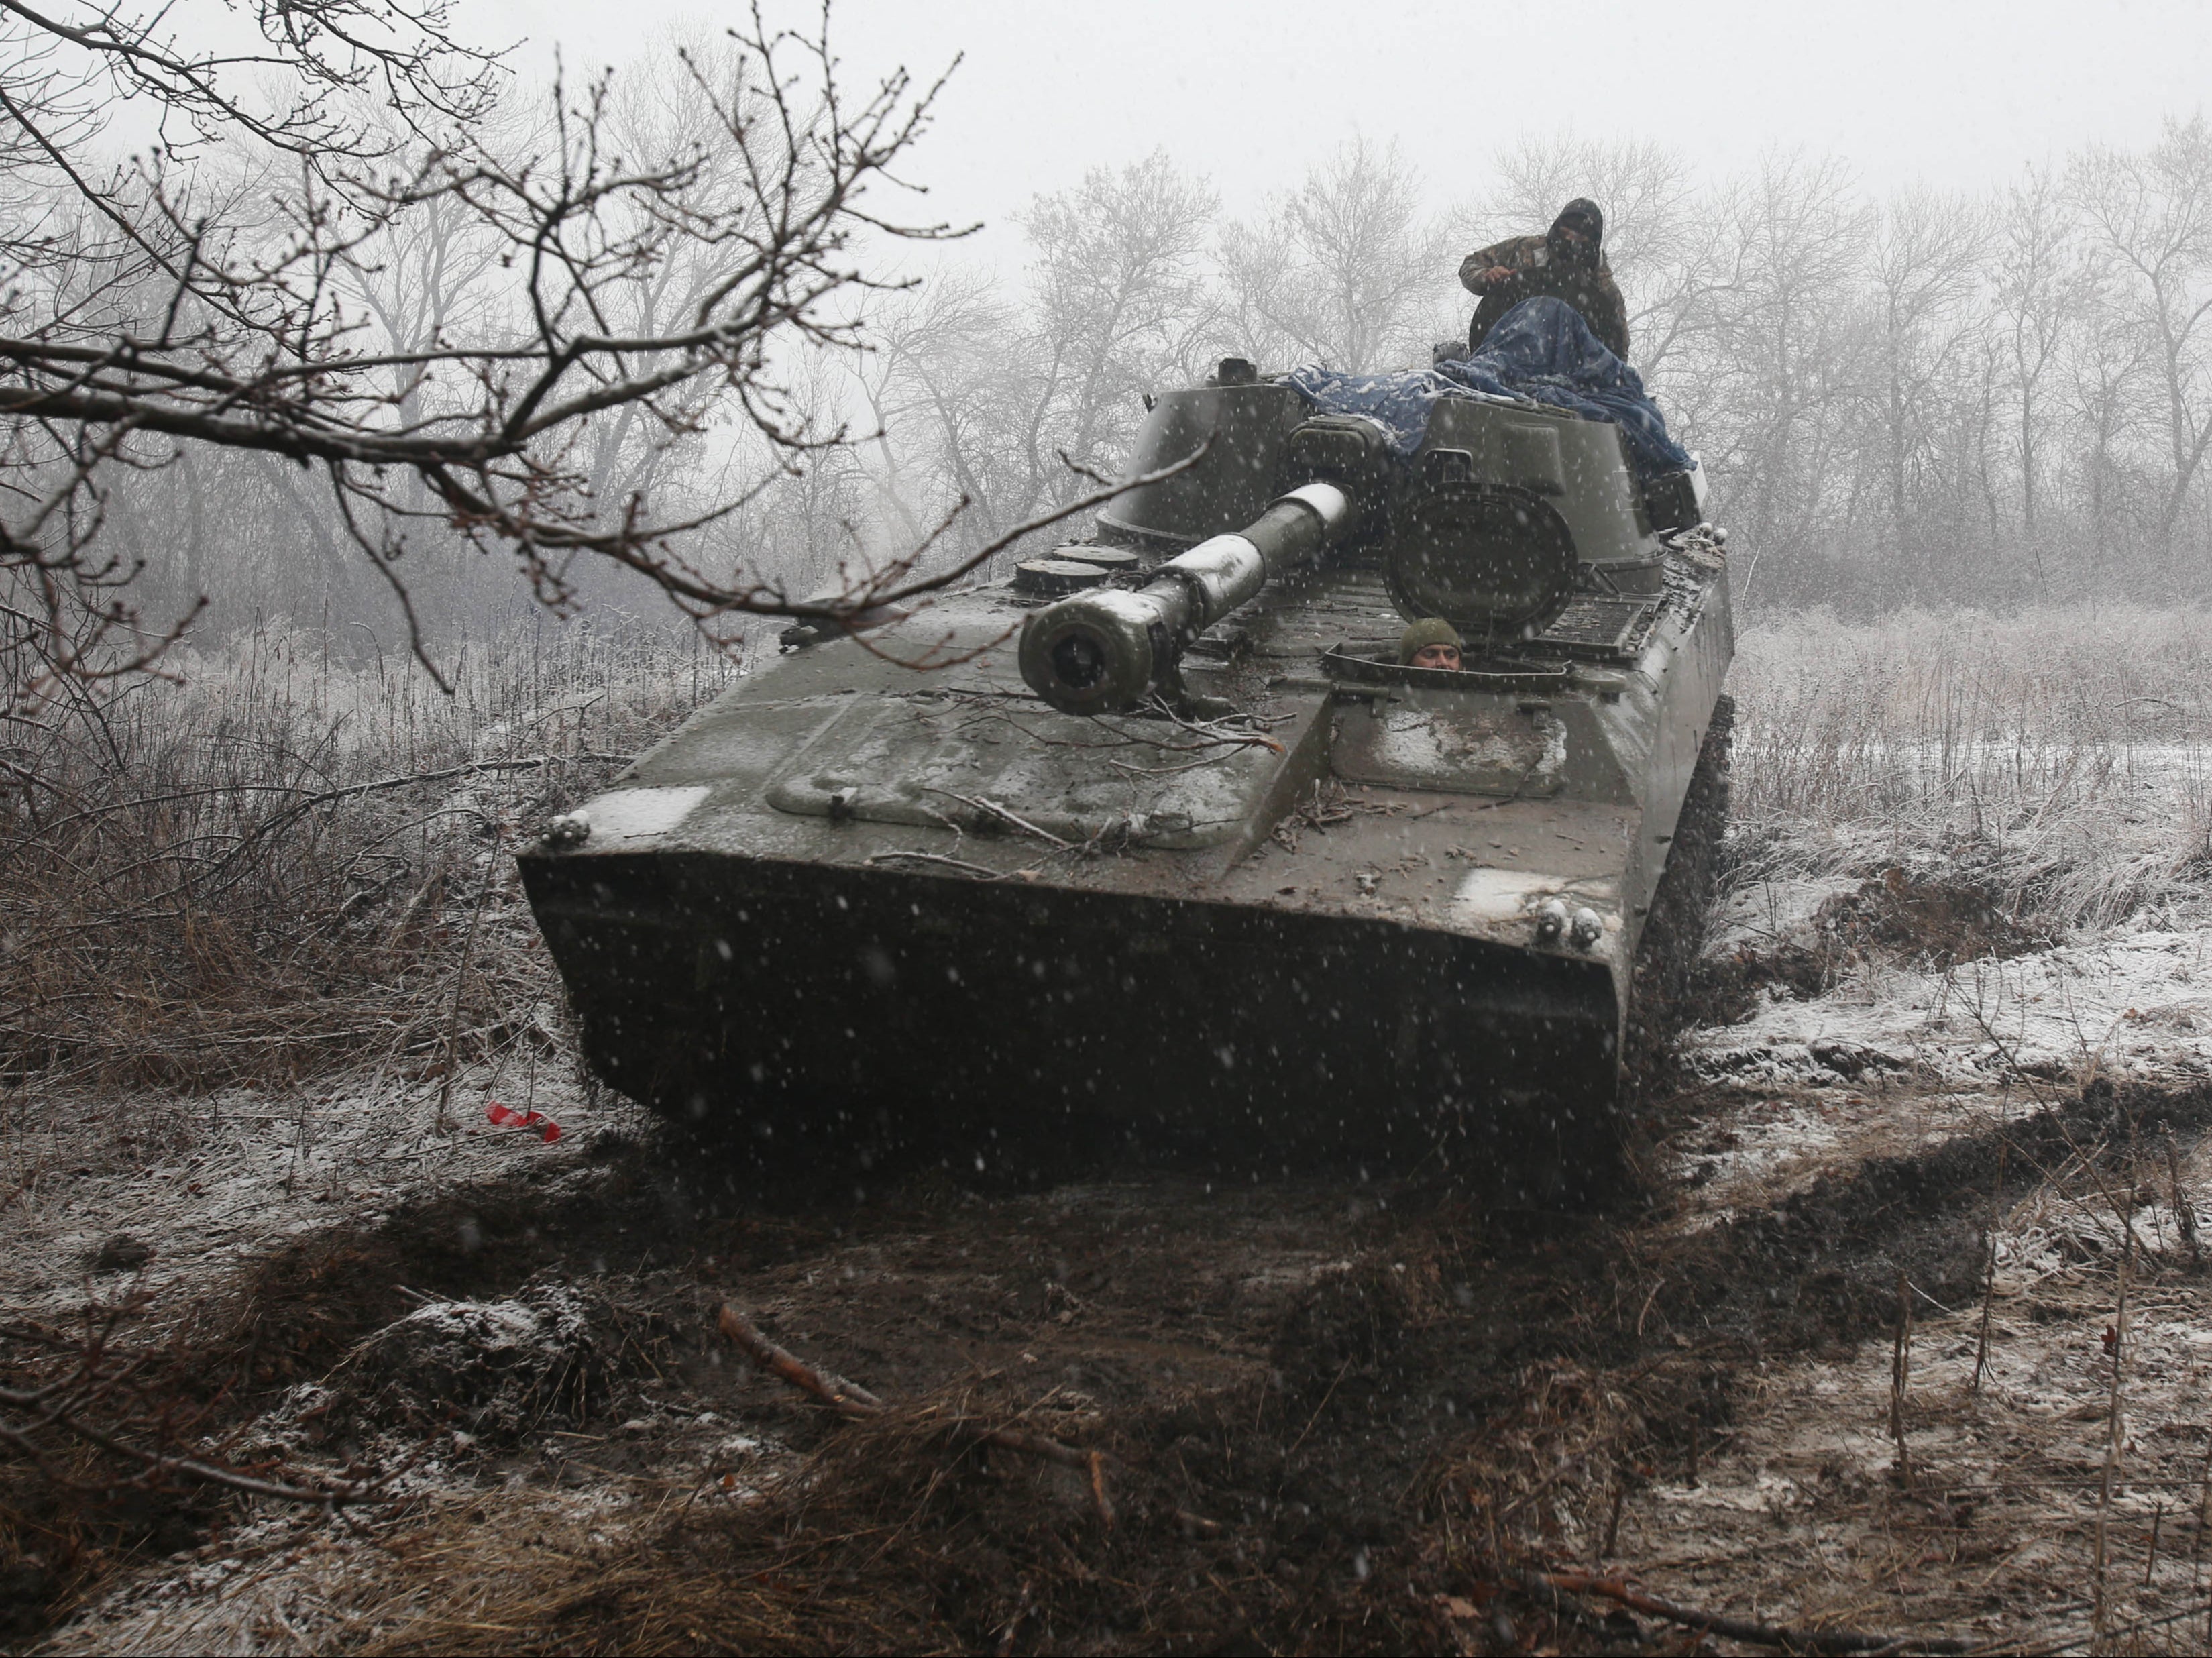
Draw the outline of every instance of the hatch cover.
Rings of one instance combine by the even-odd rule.
[[[1229,841],[1257,816],[1285,759],[1278,742],[1238,731],[1215,736],[1155,719],[1064,716],[1027,697],[902,696],[858,701],[824,729],[769,784],[765,799],[777,810],[795,814],[1014,835],[1033,834],[1078,843],[1118,834],[1166,848],[1200,848]]]

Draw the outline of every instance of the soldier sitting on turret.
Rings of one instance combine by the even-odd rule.
[[[1413,621],[1401,634],[1398,652],[1399,665],[1457,671],[1462,669],[1462,637],[1449,622],[1437,616]]]
[[[1624,361],[1630,344],[1624,300],[1601,254],[1603,216],[1595,203],[1578,197],[1566,204],[1546,234],[1512,238],[1468,254],[1459,269],[1462,286],[1481,296],[1470,326],[1468,349],[1471,355],[1498,322],[1523,301],[1541,295],[1555,296],[1575,307],[1601,343]]]

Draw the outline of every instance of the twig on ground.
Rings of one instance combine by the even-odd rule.
[[[878,1415],[885,1408],[882,1400],[866,1389],[810,1365],[767,1338],[737,1308],[724,1303],[718,1311],[718,1327],[754,1361],[822,1403],[851,1417]]]
[[[989,1429],[963,1421],[956,1424],[958,1432],[979,1441],[1074,1468],[1096,1477],[1103,1464],[1103,1453],[1084,1451],[1043,1436],[1011,1429]]]
[[[1532,1580],[1554,1590],[1597,1595],[1634,1611],[1728,1639],[1779,1649],[1787,1652],[1823,1655],[1961,1655],[1972,1650],[1972,1643],[1952,1637],[1900,1637],[1846,1629],[1813,1631],[1766,1625],[1688,1608],[1632,1588],[1624,1581],[1578,1571],[1532,1573]]]
[[[1990,1370],[1990,1348],[1995,1287],[1997,1242],[2008,1157],[2010,1145],[2009,1135],[2001,1131],[1998,1144],[1998,1165],[1992,1191],[1990,1221],[1985,1231],[1985,1278],[1977,1339],[1976,1360],[1969,1392],[1978,1398],[1984,1378]]]
[[[2040,1643],[1987,1643],[1972,1649],[1982,1652],[2002,1651],[2014,1658],[2051,1658],[2096,1644],[2097,1637],[2077,1636]],[[2203,1615],[2212,1618],[2212,1601],[2193,1602],[2187,1607],[2153,1618],[2141,1619],[2113,1628],[2106,1639],[2116,1643],[2148,1631],[2169,1626]]]
[[[1021,1583],[1019,1602],[1014,1612],[1003,1626],[996,1650],[1004,1658],[1013,1653],[1017,1637],[1030,1608],[1031,1588],[1028,1579]]]
[[[1115,1514],[1107,1493],[1104,1480],[1104,1457],[1103,1453],[1094,1450],[1088,1455],[1090,1487],[1095,1509],[1103,1526],[1110,1528],[1115,1521]]]
[[[82,1337],[29,1322],[0,1326],[0,1338],[70,1358],[70,1372],[30,1388],[0,1385],[0,1442],[55,1486],[75,1489],[156,1489],[177,1476],[256,1497],[329,1508],[371,1500],[402,1470],[391,1470],[373,1479],[316,1487],[271,1479],[170,1448],[140,1444],[131,1432],[134,1411],[144,1418],[137,1431],[164,1441],[173,1440],[181,1427],[165,1402],[150,1398],[137,1376],[145,1357],[119,1361],[110,1340],[123,1321],[143,1310],[143,1298],[102,1309]],[[40,1437],[52,1430],[137,1467],[137,1473],[100,1486],[70,1478],[56,1467]]]
[[[851,1418],[880,1418],[890,1409],[884,1401],[860,1386],[811,1365],[766,1338],[741,1311],[726,1303],[720,1307],[716,1319],[722,1332],[758,1363],[811,1396]],[[948,1426],[956,1437],[1018,1453],[1079,1470],[1087,1475],[1094,1508],[1103,1527],[1115,1524],[1115,1512],[1105,1486],[1105,1472],[1112,1460],[1103,1452],[1081,1450],[1042,1436],[1009,1428],[994,1428],[957,1418]]]
[[[464,993],[470,964],[486,902],[501,870],[504,835],[501,825],[494,818],[491,851],[455,969],[451,1009],[447,1035],[445,1060],[435,1121],[440,1133],[450,1130],[452,1094],[459,1066],[459,1044]]]
[[[2109,1557],[2108,1533],[2110,1508],[2124,1442],[2124,1363],[2127,1336],[2130,1279],[2134,1234],[2128,1224],[2128,1213],[2115,1201],[2122,1224],[2121,1248],[2117,1269],[2118,1283],[2114,1322],[2107,1337],[2111,1362],[2108,1388],[2106,1444],[2101,1473],[2094,1542],[2093,1618],[2094,1630],[2100,1639],[2108,1635],[2107,1570]],[[2131,1169],[2128,1195],[2133,1193]]]
[[[1352,1360],[1347,1357],[1304,1428],[1285,1453],[1285,1456],[1292,1455],[1305,1442],[1351,1366]]]
[[[2171,1200],[2179,1230],[2188,1249],[2192,1265],[2200,1264],[2202,1258],[2194,1201],[2184,1193],[2174,1138],[2169,1127],[2164,1137],[2164,1151],[2169,1175]]]
[[[1607,1522],[1597,1550],[1599,1562],[1616,1553],[1620,1529],[1627,1491],[1626,1472],[1616,1468]]]
[[[1906,1402],[1909,1386],[1912,1326],[1911,1291],[1905,1273],[1901,1268],[1897,1273],[1898,1311],[1893,1347],[1889,1426],[1896,1453],[1896,1473],[1900,1484],[1908,1493],[1915,1488],[1906,1434]]]

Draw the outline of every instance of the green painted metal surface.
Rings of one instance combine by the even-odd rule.
[[[1439,1157],[1528,1201],[1560,1201],[1604,1180],[1632,965],[1733,647],[1725,577],[1708,550],[1672,550],[1650,531],[1613,428],[1475,404],[1441,405],[1428,445],[1453,458],[1364,481],[1360,533],[1181,648],[1179,698],[1097,718],[1054,713],[1022,680],[1015,641],[1045,597],[985,582],[890,626],[771,659],[653,750],[583,813],[588,837],[521,859],[532,902],[577,1005],[592,1061],[613,1084],[672,1114],[732,1123],[751,1135],[858,1141],[902,1124],[976,1139],[1046,1128],[1359,1158]],[[1408,568],[1440,556],[1413,532],[1485,489],[1544,501],[1571,534],[1577,563],[1631,573],[1631,583],[1578,568],[1577,590],[1513,636],[1471,639],[1467,673],[1399,670],[1393,659]],[[1265,382],[1162,398],[1132,469],[1153,468],[1227,410],[1201,468],[1116,502],[1093,539],[1141,556],[1111,580],[1139,586],[1164,556],[1253,519],[1302,477],[1287,459],[1300,414],[1296,397]],[[957,665],[921,673],[898,661],[951,656]],[[1473,537],[1462,556],[1494,556],[1494,542]]]

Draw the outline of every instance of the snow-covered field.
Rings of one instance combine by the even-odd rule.
[[[612,1094],[586,1095],[570,1069],[548,1070],[512,1090],[514,1103],[542,1110],[562,1129],[558,1145],[486,1121],[484,1101],[511,1094],[487,1067],[453,1091],[467,1105],[439,1119],[439,1085],[395,1086],[366,1072],[292,1099],[239,1088],[193,1102],[149,1096],[12,1102],[0,1136],[19,1177],[5,1211],[11,1245],[0,1257],[0,1303],[11,1315],[53,1319],[94,1291],[126,1284],[156,1309],[190,1300],[210,1283],[288,1241],[311,1237],[337,1224],[375,1224],[393,1205],[423,1193],[506,1176],[525,1164],[567,1169],[580,1163],[604,1135],[635,1131],[644,1114]],[[118,1254],[131,1270],[123,1277],[112,1261]]]
[[[1620,1344],[1583,1354],[1626,1394],[1667,1365],[1695,1369],[1720,1404],[1581,1469],[1529,1473],[1563,1503],[1581,1479],[1595,1524],[1513,1508],[1495,1536],[1520,1561],[1603,1561],[1662,1595],[1735,1614],[2062,1649],[2130,1626],[2138,1650],[2187,1650],[2204,1631],[2203,1398],[2212,1382],[2207,1087],[2212,1087],[2210,626],[2193,612],[2015,620],[1912,617],[1862,629],[1802,621],[1747,634],[1732,689],[1740,704],[1731,869],[1708,950],[1713,1021],[1687,1036],[1661,1168],[1670,1202],[1586,1246],[1614,1277]],[[31,1647],[53,1652],[556,1649],[574,1634],[520,1586],[575,1603],[595,1582],[655,1606],[672,1524],[719,1536],[816,1479],[834,1440],[781,1387],[726,1359],[707,1322],[715,1297],[739,1297],[854,1379],[961,1412],[1001,1396],[1074,1436],[1217,1404],[1238,1423],[1231,1459],[1276,1458],[1275,1495],[1237,1511],[1223,1474],[1174,1533],[1237,1606],[1315,1606],[1325,1574],[1345,1631],[1409,1586],[1449,1611],[1433,1637],[1477,1650],[1491,1627],[1453,1623],[1482,1578],[1442,1509],[1399,1506],[1393,1533],[1338,1563],[1291,1527],[1305,1462],[1358,1470],[1392,1446],[1391,1490],[1416,1491],[1468,1430],[1450,1396],[1520,1385],[1549,1362],[1488,1309],[1498,1273],[1547,1283],[1565,1268],[1511,1241],[1454,1245],[1473,1277],[1421,1266],[1416,1222],[1304,1186],[1247,1194],[1224,1219],[1172,1180],[986,1200],[922,1181],[886,1211],[696,1212],[660,1193],[645,1122],[553,1064],[438,1074],[380,1071],[204,1096],[0,1094],[4,1316],[51,1325],[129,1299],[133,1341],[185,1342],[245,1310],[283,1327],[253,1409],[204,1448],[334,1480],[361,1458],[392,1474],[387,1503],[337,1513],[243,1498],[191,1538],[149,1537],[94,1559],[18,1527],[0,1545],[85,1597]],[[1285,1382],[1285,1356],[1371,1266],[1386,1286],[1443,1272],[1413,1326],[1472,1344],[1431,1359],[1329,1357],[1309,1382]],[[1860,1310],[1747,1346],[1664,1262],[1700,1248],[1738,1263],[1746,1304],[1792,1318],[1827,1297]],[[404,1378],[453,1370],[467,1333],[497,1361],[470,1421],[430,1421]],[[1802,1212],[1838,1215],[1836,1265],[1731,1243]],[[486,1096],[534,1105],[562,1125],[557,1145],[484,1121]],[[514,1401],[592,1370],[593,1405],[538,1418]],[[1904,1382],[1885,1323],[1894,1272],[1913,1314]],[[684,1646],[680,1626],[639,1612],[632,1646]],[[808,1577],[781,1554],[797,1606],[843,1579]],[[925,1627],[845,1621],[848,1645]],[[1170,1544],[1133,1532],[1112,1571]]]
[[[1698,1185],[1698,1207],[1711,1214],[1750,1198],[1764,1201],[1869,1155],[1900,1155],[1951,1134],[1984,1133],[2103,1081],[2182,1090],[2212,1082],[2212,928],[2162,928],[2139,916],[2043,950],[1941,966],[1874,960],[1853,964],[1832,990],[1802,998],[1770,988],[1742,1022],[1695,1030],[1684,1044],[1687,1067],[1733,1096],[1729,1109],[1708,1120],[1686,1144],[1680,1169]],[[1811,947],[1814,916],[1842,884],[1806,882],[1781,895],[1766,889],[1735,896],[1726,947],[1742,950],[1752,936]],[[1794,918],[1776,934],[1774,917]]]
[[[1805,618],[1747,633],[1730,684],[1739,705],[1731,869],[1707,950],[1751,988],[1686,1042],[1687,1066],[1729,1103],[1683,1141],[1680,1167],[1709,1214],[1751,1194],[1765,1199],[1853,1159],[1896,1154],[1960,1132],[1980,1132],[2101,1082],[2186,1090],[2212,1076],[2212,626],[2199,612],[2123,612],[2014,618],[1908,616],[1862,629]]]

